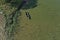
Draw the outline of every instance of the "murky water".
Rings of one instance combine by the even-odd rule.
[[[20,29],[18,28],[19,30],[17,31],[16,40],[60,40],[60,0],[38,0],[38,4],[37,4],[38,6],[35,8],[34,9],[30,9],[30,13],[31,13],[32,18],[31,21],[27,20],[26,17],[24,16],[25,14],[23,14],[22,19],[20,19],[21,22],[20,22]],[[23,13],[24,13],[24,12]]]

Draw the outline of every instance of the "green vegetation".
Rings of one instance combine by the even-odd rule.
[[[5,40],[13,40],[14,38],[15,29],[18,23],[17,22],[18,17],[20,14],[20,12],[18,11],[16,11],[16,7],[11,7],[10,4],[5,3],[5,1],[4,0],[0,0],[0,2],[3,2],[0,4],[0,6],[1,4],[0,9],[2,9],[5,17],[6,22],[5,25],[5,27],[6,38],[8,38]]]
[[[5,14],[6,19],[6,23],[5,28],[7,30],[5,30],[7,34],[7,40],[13,40],[14,38],[13,39],[14,35],[16,26],[18,23],[17,24],[18,19],[17,21],[19,14],[20,13],[14,13],[14,17],[13,14],[11,14],[7,16]]]

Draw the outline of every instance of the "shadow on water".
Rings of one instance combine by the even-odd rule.
[[[20,7],[21,5],[20,9],[26,9],[35,8],[37,5],[37,0],[22,0],[27,2],[25,3],[24,3],[20,0],[21,1],[17,0],[16,1],[14,0],[15,1],[10,0],[6,0],[6,3],[10,3],[12,7],[17,7],[18,9],[19,5]],[[24,6],[21,6],[22,4]]]
[[[16,7],[19,8],[20,7],[20,9],[26,9],[35,8],[37,5],[37,0],[27,0],[29,1],[26,0],[26,4],[25,2],[23,2],[19,5],[21,6]]]
[[[37,0],[28,0],[26,4],[22,7],[22,9],[26,9],[35,8],[37,5]]]

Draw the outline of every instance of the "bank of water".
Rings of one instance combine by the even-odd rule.
[[[5,18],[3,14],[2,13],[1,11],[0,13],[0,40],[6,40],[5,29]]]

